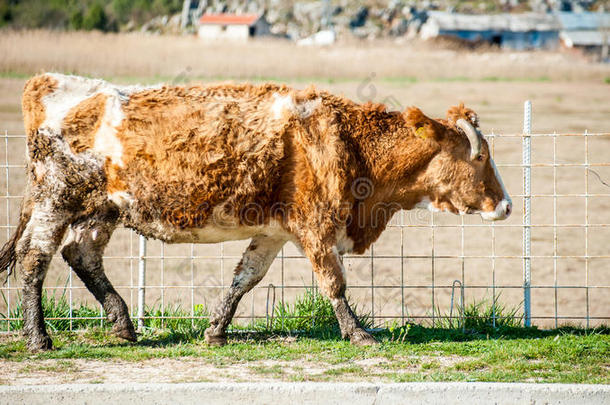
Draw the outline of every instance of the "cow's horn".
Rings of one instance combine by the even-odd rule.
[[[470,158],[474,159],[480,154],[481,146],[481,140],[477,130],[473,127],[471,123],[464,119],[459,119],[456,123],[457,127],[463,131],[467,137],[470,143],[471,151]]]

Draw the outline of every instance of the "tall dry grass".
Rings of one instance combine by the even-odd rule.
[[[103,34],[98,32],[12,31],[0,31],[0,72],[7,74],[33,74],[43,71],[56,71],[101,77],[170,80],[175,77],[195,78],[238,79],[273,78],[286,79],[361,79],[375,72],[377,77],[454,80],[511,79],[586,81],[601,81],[610,74],[610,67],[591,63],[573,56],[558,53],[538,52],[464,52],[431,48],[420,43],[370,42],[355,42],[339,44],[332,47],[313,48],[299,47],[290,42],[281,40],[257,40],[242,44],[207,43],[193,36],[154,36],[136,33],[128,34]]]

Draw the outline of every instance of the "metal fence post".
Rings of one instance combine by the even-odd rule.
[[[139,237],[139,247],[138,270],[138,311],[137,315],[138,319],[138,328],[140,331],[144,327],[145,305],[146,273],[146,252],[147,242],[145,237],[141,235]]]
[[[531,101],[527,100],[524,104],[524,111],[523,134],[522,142],[523,146],[522,162],[523,166],[523,270],[524,316],[524,326],[527,327],[531,326],[531,232],[531,136],[531,120],[532,108]]]

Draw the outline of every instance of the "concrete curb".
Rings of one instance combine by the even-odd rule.
[[[74,384],[39,386],[0,386],[0,404],[11,404],[46,405],[62,403],[96,405],[101,404],[126,403],[130,405],[177,404],[233,404],[238,402],[249,404],[341,404],[358,405],[363,404],[388,405],[409,403],[450,405],[467,403],[508,405],[519,404],[570,404],[605,405],[610,403],[610,385],[474,383],[413,383],[391,384],[356,383],[224,383],[138,384],[133,383],[119,384]]]

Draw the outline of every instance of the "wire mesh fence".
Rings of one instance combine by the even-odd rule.
[[[492,325],[507,316],[541,327],[553,327],[568,323],[589,327],[606,324],[610,318],[610,190],[609,133],[554,134],[531,134],[531,110],[526,104],[523,134],[486,134],[497,167],[514,202],[514,212],[508,220],[490,224],[474,216],[461,216],[417,210],[400,212],[393,217],[383,235],[364,255],[344,255],[350,301],[377,326],[392,322],[424,322],[434,325],[446,325],[443,320],[464,318],[463,308],[473,302],[486,302]],[[191,244],[169,245],[146,239],[127,229],[117,229],[105,253],[104,262],[107,275],[126,302],[141,327],[146,320],[155,319],[161,328],[173,318],[187,319],[194,323],[203,318],[230,285],[233,271],[247,245],[246,241],[227,242],[218,244]],[[236,322],[245,325],[274,316],[274,307],[291,302],[309,290],[316,291],[315,277],[307,260],[293,245],[287,243],[278,255],[262,282],[242,299],[236,314]],[[46,319],[65,320],[71,329],[78,328],[81,320],[105,321],[103,310],[58,255],[52,262],[44,287],[47,296],[65,300],[66,311]],[[17,223],[21,198],[25,184],[24,162],[25,136],[4,133],[0,171],[1,243],[7,239]],[[11,276],[0,288],[0,331],[18,328],[21,284],[18,277]],[[85,307],[97,308],[94,312],[81,311]]]

